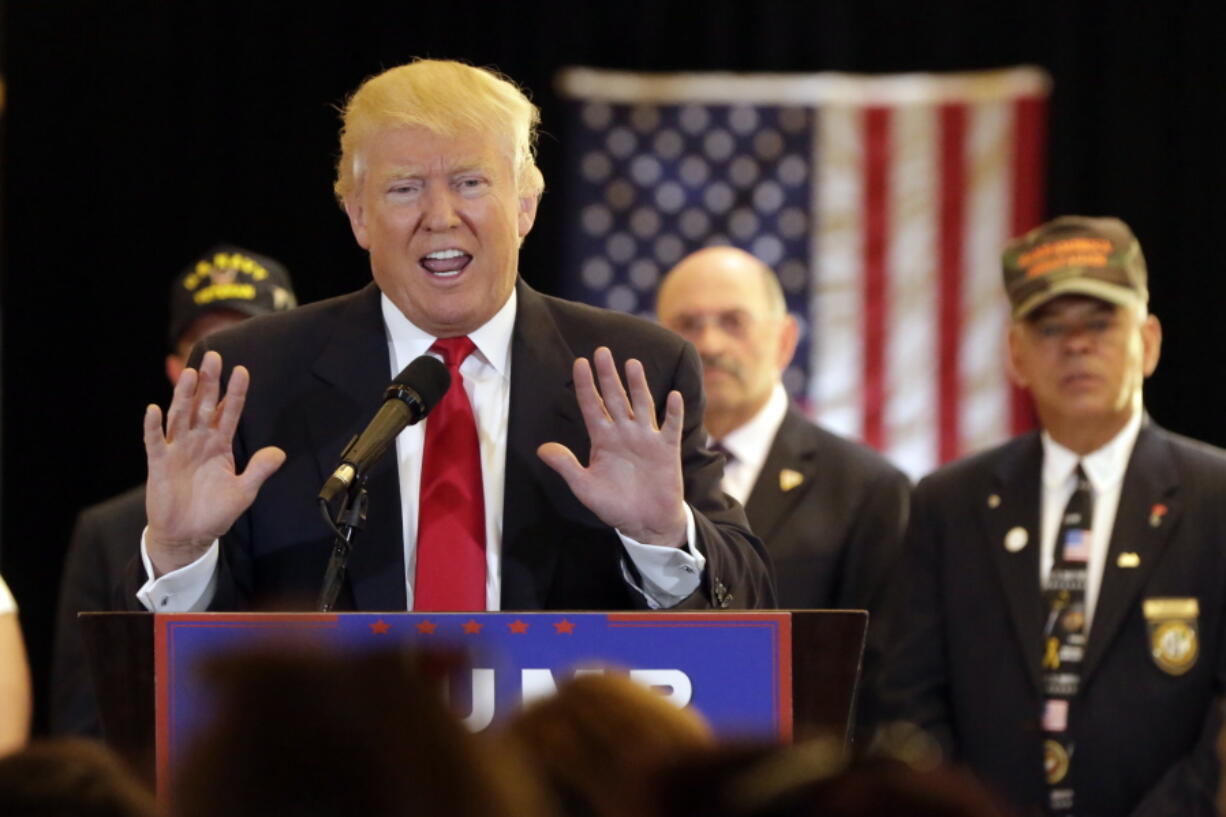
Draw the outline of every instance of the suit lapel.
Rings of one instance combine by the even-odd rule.
[[[752,529],[763,541],[771,541],[776,527],[789,516],[790,509],[806,493],[799,487],[817,477],[818,455],[816,441],[813,435],[805,433],[808,427],[795,408],[789,405],[787,413],[772,443],[762,468],[744,508]],[[789,488],[785,490],[782,475],[786,471],[794,472],[802,481],[788,480]]]
[[[1082,673],[1082,685],[1084,689],[1099,665],[1160,558],[1165,544],[1177,526],[1181,510],[1178,493],[1178,476],[1169,446],[1155,427],[1147,423],[1140,431],[1125,474],[1106,560],[1103,569],[1101,587],[1095,608]],[[1130,554],[1121,561],[1122,554]]]
[[[547,493],[560,487],[570,496],[564,482],[537,457],[536,448],[545,441],[558,441],[569,447],[581,461],[586,461],[590,445],[576,403],[571,372],[576,354],[562,335],[543,297],[520,280],[517,284],[518,303],[512,345],[511,384],[507,434],[502,543],[502,609],[539,609],[544,607],[557,563],[557,547],[543,547],[539,539],[550,532],[532,530],[550,507],[561,507],[565,497],[550,499]]]
[[[332,335],[313,365],[313,373],[328,387],[306,407],[307,426],[319,470],[320,485],[334,469],[342,451],[353,435],[360,433],[378,408],[382,391],[391,380],[389,351],[380,304],[380,290],[372,283],[358,293],[340,316]],[[370,507],[365,529],[355,534],[348,570],[348,580],[357,610],[402,610],[406,607],[401,504],[396,456],[390,452],[372,469],[367,481]]]
[[[1037,434],[1030,434],[1010,449],[994,471],[995,488],[985,498],[971,498],[983,516],[988,535],[987,546],[1003,587],[1007,607],[1030,678],[1037,689],[1040,684],[1042,606],[1040,588],[1040,526],[1042,447]],[[974,615],[969,609],[965,614]]]

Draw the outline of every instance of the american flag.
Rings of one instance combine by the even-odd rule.
[[[803,335],[784,385],[820,424],[875,446],[915,477],[951,459],[995,443],[1033,424],[1028,403],[1009,386],[1004,367],[1007,308],[1000,281],[999,252],[1005,241],[1037,224],[1041,217],[1048,76],[1034,67],[964,74],[872,76],[843,75],[641,74],[574,68],[561,71],[557,84],[569,107],[565,143],[569,159],[563,189],[567,208],[566,283],[569,298],[651,316],[658,280],[683,255],[709,244],[732,244],[755,254],[777,272]]]

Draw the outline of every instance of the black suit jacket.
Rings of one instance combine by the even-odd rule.
[[[116,589],[133,559],[138,557],[141,535],[146,523],[144,486],[140,485],[105,501],[84,509],[77,518],[63,570],[57,610],[50,703],[50,727],[54,733],[101,735],[99,716],[77,618],[77,612],[114,609]]]
[[[702,585],[684,606],[771,606],[774,597],[758,540],[749,533],[742,509],[720,492],[721,460],[703,447],[701,375],[694,349],[670,333],[640,319],[540,295],[520,281],[513,341],[501,557],[502,609],[629,609],[644,603],[622,578],[623,549],[615,533],[576,500],[563,480],[536,456],[539,444],[560,441],[585,462],[590,447],[571,383],[572,361],[607,344],[617,360],[641,359],[658,408],[662,411],[667,391],[677,388],[686,399],[682,451],[686,498],[696,511],[697,545],[708,558]],[[357,293],[248,321],[206,339],[194,352],[195,361],[210,347],[220,352],[227,369],[240,362],[251,371],[251,388],[234,445],[239,466],[258,448],[274,444],[288,452],[288,461],[265,483],[253,507],[242,515],[222,541],[219,581],[213,609],[306,608],[313,606],[330,551],[330,537],[314,498],[351,435],[361,430],[373,414],[391,377],[379,290],[372,284]],[[369,475],[370,512],[365,529],[356,536],[347,581],[337,609],[404,610],[406,605],[400,497],[395,458],[388,455]]]
[[[887,580],[897,560],[906,523],[910,484],[905,475],[872,449],[831,433],[807,420],[795,407],[789,406],[745,507],[752,530],[761,537],[772,560],[779,606],[794,609],[838,608],[877,611],[887,589]],[[801,480],[792,485],[780,477],[786,471],[793,471]]]
[[[1219,774],[1213,746],[1221,720],[1218,704],[1226,679],[1223,619],[1226,584],[1226,453],[1147,424],[1140,432],[1126,472],[1083,665],[1081,689],[1069,710],[1075,747],[1071,773],[1077,815],[1210,815]],[[1015,802],[1038,812],[1046,801],[1039,718],[1042,608],[1039,578],[1039,519],[1042,448],[1037,434],[1029,434],[992,451],[946,467],[921,482],[913,496],[906,568],[899,573],[898,598],[904,603],[886,669],[885,697],[893,714],[918,723],[940,739],[954,756]],[[1199,655],[1187,673],[1175,676],[1160,668],[1151,654],[1151,634],[1141,606],[1147,598],[1197,598]],[[1006,534],[1018,526],[1028,532],[1028,545],[1014,553],[1004,547]]]
[[[771,558],[779,605],[788,609],[862,609],[870,612],[869,633],[856,700],[857,742],[862,742],[878,718],[875,694],[881,659],[877,632],[882,625],[886,595],[901,553],[911,485],[906,475],[871,448],[831,433],[806,419],[795,407],[790,405],[744,508],[753,531],[761,537]]]

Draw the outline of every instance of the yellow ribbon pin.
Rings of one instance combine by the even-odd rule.
[[[1046,652],[1043,661],[1043,668],[1051,670],[1059,669],[1060,665],[1059,650],[1059,639],[1055,637],[1049,637],[1047,641]]]

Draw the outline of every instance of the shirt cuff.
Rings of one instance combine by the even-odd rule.
[[[635,583],[627,567],[623,564],[623,574],[629,584],[643,596],[651,609],[661,609],[676,606],[698,589],[706,562],[705,556],[695,547],[696,535],[696,525],[691,507],[687,503],[685,507],[686,519],[686,540],[683,547],[668,547],[643,544],[616,531],[629,557],[637,569],[642,582],[641,586]]]
[[[167,573],[158,578],[151,578],[136,592],[136,597],[146,609],[156,613],[204,612],[216,593],[219,541],[215,539],[204,554],[194,562]],[[147,527],[141,534],[140,554],[147,576],[153,577],[155,573],[146,546]]]

